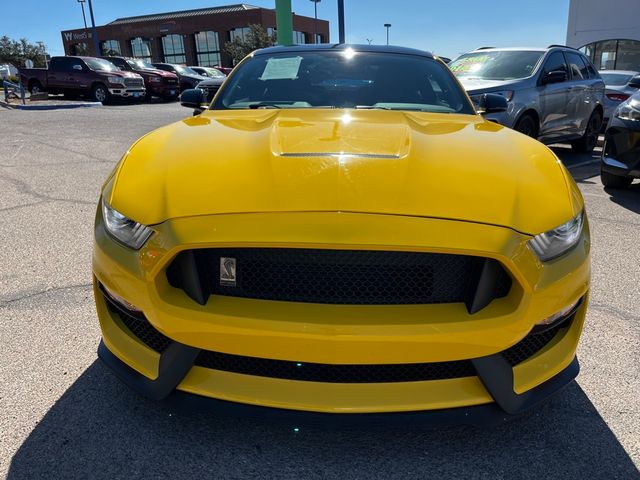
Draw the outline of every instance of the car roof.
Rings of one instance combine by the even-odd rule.
[[[256,51],[253,55],[265,55],[278,53],[324,51],[340,51],[350,49],[359,52],[368,52],[387,53],[406,54],[422,56],[430,58],[434,58],[430,52],[412,48],[389,45],[373,45],[351,44],[304,44],[306,45],[284,46],[277,46],[264,48]]]

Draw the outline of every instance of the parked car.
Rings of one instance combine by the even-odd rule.
[[[150,64],[141,59],[121,57],[101,57],[116,65],[122,71],[130,71],[139,74],[144,80],[146,91],[146,98],[147,100],[154,96],[167,100],[175,99],[178,95],[179,84],[177,75],[173,73],[157,69]]]
[[[120,71],[115,65],[108,61],[100,58],[72,56],[52,57],[48,68],[20,69],[20,75],[22,83],[33,94],[45,91],[52,94],[63,94],[70,97],[81,95],[88,96],[94,100],[104,103],[115,97],[142,99],[146,92],[143,78],[136,73]]]
[[[460,56],[449,65],[477,106],[480,96],[485,93],[501,94],[508,102],[507,112],[486,114],[488,118],[546,143],[571,142],[572,147],[578,152],[591,152],[595,146],[604,115],[604,82],[589,59],[577,50],[562,46],[551,46],[547,48],[498,48],[486,47]]]
[[[17,68],[11,64],[3,64],[1,65],[0,66],[0,79],[5,79],[11,76],[17,76],[19,73]]]
[[[212,68],[214,68],[218,70],[228,76],[231,72],[232,72],[233,68],[227,67],[216,66]]]
[[[219,70],[213,67],[193,66],[188,67],[193,70],[200,75],[210,78],[222,78],[223,80],[227,76]]]
[[[215,96],[217,92],[226,79],[226,77],[222,76],[224,77],[209,78],[201,82],[197,85],[197,89],[202,90],[203,92],[203,103],[210,104]],[[193,114],[198,114],[203,111],[200,109],[196,109]]]
[[[93,273],[95,300],[103,337],[98,356],[128,385],[156,401],[178,390],[220,407],[259,414],[345,418],[352,414],[411,412],[411,420],[435,419],[474,423],[491,417],[498,422],[532,407],[571,382],[578,373],[576,350],[584,323],[590,285],[590,240],[583,199],[571,176],[554,153],[539,142],[480,117],[447,66],[424,51],[389,46],[339,44],[274,47],[256,51],[239,64],[205,112],[153,131],[136,141],[104,184],[94,227]],[[486,93],[481,101],[488,110],[506,110],[506,98]],[[180,101],[189,109],[200,105],[201,90],[183,91]]]
[[[605,136],[601,165],[601,181],[605,187],[614,188],[626,188],[631,184],[634,178],[640,178],[640,91],[619,105],[612,115]]]
[[[178,77],[180,92],[185,91],[183,90],[196,88],[197,84],[207,78],[207,77],[200,75],[186,66],[164,63],[152,63],[153,66],[158,69],[176,74]]]
[[[640,86],[640,72],[632,71],[600,70],[599,73],[605,83],[605,99],[604,122],[606,124],[614,111],[621,103],[625,101],[631,96],[639,90]]]

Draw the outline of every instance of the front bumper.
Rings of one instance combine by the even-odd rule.
[[[640,178],[640,122],[625,120],[613,117],[610,122],[605,134],[605,141],[601,165],[603,171],[620,176],[628,176],[636,178]]]
[[[135,87],[136,88],[119,87],[117,88],[109,88],[109,92],[112,96],[124,98],[142,98],[145,96],[146,92],[145,88]]]
[[[560,375],[571,366],[584,320],[589,280],[589,241],[587,228],[582,242],[564,258],[542,267],[525,245],[528,237],[500,227],[432,219],[354,214],[322,213],[225,215],[174,220],[158,226],[150,241],[138,252],[127,250],[106,236],[98,213],[95,232],[94,269],[96,284],[96,303],[104,340],[101,356],[108,359],[107,351],[129,367],[117,368],[112,358],[108,363],[119,372],[132,370],[147,383],[170,378],[169,387],[159,395],[142,392],[156,399],[170,394],[173,389],[224,401],[301,411],[364,414],[454,409],[497,404],[503,415],[520,413],[557,390],[577,373]],[[472,316],[459,304],[413,305],[314,305],[219,296],[202,307],[166,281],[166,268],[179,251],[188,248],[239,245],[249,246],[325,247],[338,244],[352,248],[439,251],[491,256],[506,266],[515,280],[510,293]],[[458,377],[395,382],[350,383],[301,380],[204,366],[197,359],[200,351],[293,363],[333,365],[408,364],[469,360],[474,370]],[[569,326],[524,361],[505,366],[502,352],[518,344],[529,334],[535,322],[584,297]],[[143,310],[151,327],[176,347],[155,350],[134,334],[108,306],[99,284]],[[487,369],[497,374],[498,381],[492,384]],[[537,388],[556,378],[549,387]]]
[[[178,95],[179,91],[179,86],[176,81],[175,84],[149,83],[147,90],[153,95],[164,98],[174,97]]]

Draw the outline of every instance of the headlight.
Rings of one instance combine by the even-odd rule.
[[[575,246],[580,238],[582,231],[584,219],[584,212],[580,212],[579,214],[564,224],[550,231],[537,235],[527,242],[540,259],[545,262],[561,256]]]
[[[133,249],[137,250],[141,248],[148,239],[152,233],[151,229],[128,218],[115,210],[103,200],[102,203],[102,210],[105,228],[108,233],[121,243]]]
[[[640,121],[640,102],[636,101],[632,101],[622,105],[616,110],[615,116],[623,120]]]
[[[124,85],[125,82],[123,77],[111,76],[110,75],[107,79],[109,83],[115,84],[119,84]]]
[[[514,92],[515,91],[509,90],[503,90],[505,91],[502,91],[488,92],[491,93],[503,96],[508,102],[513,98]]]

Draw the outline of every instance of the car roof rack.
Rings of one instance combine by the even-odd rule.
[[[574,50],[578,50],[579,49],[565,45],[557,44],[554,44],[550,45],[546,48],[554,48],[556,47],[561,48],[565,48]]]
[[[475,51],[490,49],[496,48],[497,47],[489,46],[482,46],[475,49]]]

